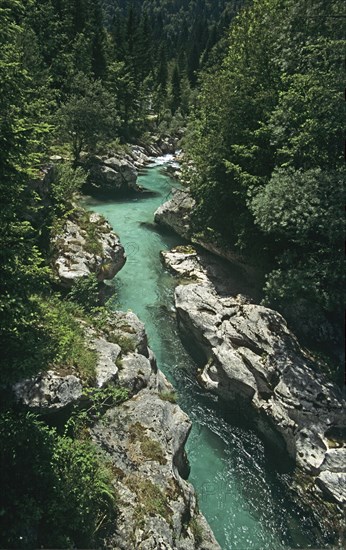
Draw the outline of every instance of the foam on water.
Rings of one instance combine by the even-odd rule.
[[[149,163],[148,166],[149,167],[161,166],[167,164],[173,164],[175,157],[173,154],[167,154],[160,156],[151,158]]]

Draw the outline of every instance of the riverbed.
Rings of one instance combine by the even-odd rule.
[[[160,251],[182,243],[180,237],[158,231],[153,222],[154,211],[169,197],[174,181],[162,172],[162,167],[169,159],[163,158],[158,160],[139,177],[139,184],[153,192],[152,194],[101,202],[90,199],[88,206],[106,217],[121,240],[127,254],[127,263],[111,283],[115,288],[115,295],[111,302],[113,309],[133,310],[145,324],[150,346],[156,354],[158,365],[172,383],[177,391],[179,404],[192,420],[193,426],[186,448],[191,467],[189,480],[194,486],[198,496],[199,505],[223,550],[279,550],[285,548],[325,547],[311,521],[303,512],[295,508],[289,498],[286,487],[290,473],[281,471],[276,457],[271,455],[255,432],[244,422],[242,412],[220,409],[216,400],[201,389],[194,378],[196,366],[181,343],[175,321],[173,296],[176,279],[162,268]]]

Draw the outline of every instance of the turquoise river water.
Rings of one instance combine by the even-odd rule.
[[[310,520],[300,511],[294,509],[283,483],[283,479],[289,479],[289,473],[278,472],[278,461],[268,453],[260,439],[252,429],[241,423],[241,412],[226,419],[225,411],[219,409],[216,400],[203,392],[196,382],[194,374],[196,367],[182,345],[178,334],[174,313],[173,293],[176,282],[173,277],[163,269],[159,254],[161,250],[167,249],[182,242],[179,237],[160,233],[153,225],[153,214],[157,207],[166,200],[174,183],[169,177],[161,173],[162,167],[159,159],[139,177],[139,184],[157,193],[112,201],[88,200],[88,207],[104,215],[119,236],[127,254],[127,263],[111,283],[116,287],[116,295],[113,301],[114,308],[134,311],[145,324],[149,339],[149,343],[156,355],[159,367],[174,385],[178,393],[180,406],[190,417],[194,425],[186,446],[191,468],[190,481],[196,489],[200,508],[207,519],[221,547],[226,550],[279,550],[285,548],[314,548],[323,546]]]

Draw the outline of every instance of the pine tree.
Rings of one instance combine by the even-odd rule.
[[[175,64],[172,75],[171,87],[172,91],[171,90],[172,95],[171,104],[171,111],[173,115],[178,109],[180,105],[181,101],[181,90],[180,77],[179,70],[177,64]]]

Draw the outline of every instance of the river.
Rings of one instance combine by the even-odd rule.
[[[167,162],[167,157],[157,161],[138,178],[141,186],[156,192],[152,195],[102,202],[90,200],[88,206],[106,217],[120,238],[128,257],[126,264],[111,284],[115,286],[116,293],[112,301],[112,308],[134,311],[145,324],[150,346],[156,354],[159,367],[177,389],[179,404],[192,420],[193,428],[186,447],[191,467],[190,481],[196,489],[199,505],[223,550],[248,550],[323,547],[309,518],[292,506],[283,482],[290,474],[277,471],[278,465],[254,431],[243,423],[241,411],[225,419],[227,411],[220,410],[215,399],[206,395],[196,383],[194,373],[196,367],[182,345],[178,335],[174,313],[173,296],[176,279],[163,269],[159,254],[161,250],[168,249],[182,242],[178,236],[160,234],[153,225],[153,214],[157,207],[168,198],[174,181],[162,173],[160,163]]]

